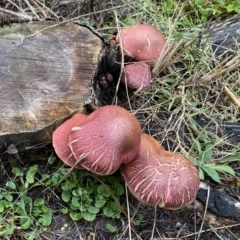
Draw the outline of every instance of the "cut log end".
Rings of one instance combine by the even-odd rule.
[[[105,46],[102,40],[94,34],[88,28],[71,23],[60,23],[39,22],[33,23],[14,24],[0,29],[0,92],[1,96],[0,109],[0,150],[7,144],[15,143],[24,141],[33,142],[38,142],[51,140],[52,132],[56,126],[60,124],[66,119],[76,112],[83,112],[85,103],[88,103],[92,96],[91,81],[95,78],[99,71],[98,69],[101,58],[101,54]]]

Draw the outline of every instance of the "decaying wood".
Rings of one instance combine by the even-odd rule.
[[[57,24],[56,22],[51,23],[45,22],[14,24],[0,28],[0,93],[1,97],[0,106],[0,150],[5,145],[26,141],[27,142],[40,142],[52,140],[51,139],[53,129],[63,121],[74,113],[83,111],[83,106],[90,99],[92,94],[91,87],[91,82],[98,72],[98,67],[104,44],[100,38],[91,32],[88,28],[72,23]]]
[[[240,44],[240,16],[238,15],[234,17],[229,19],[230,20],[222,21],[220,22],[215,24],[215,23],[211,24],[211,27],[215,26],[214,27],[214,28],[210,35],[210,41],[212,45],[212,49],[214,53],[218,56],[222,54],[227,51],[235,51],[239,50]]]

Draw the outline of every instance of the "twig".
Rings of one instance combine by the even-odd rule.
[[[231,98],[236,105],[240,108],[240,101],[230,89],[226,86],[224,86],[224,88],[229,97]]]
[[[126,197],[127,209],[128,221],[129,235],[129,239],[131,240],[132,239],[131,234],[131,222],[130,213],[129,206],[128,195],[128,191],[127,184],[125,181],[125,185]]]
[[[156,225],[156,210],[157,206],[155,206],[154,209],[154,220],[152,230],[152,234],[150,239],[153,240],[154,236],[154,233]]]
[[[202,230],[206,216],[209,199],[210,193],[210,188],[211,187],[207,186],[208,191],[207,196],[205,209],[201,225],[198,236],[197,240],[199,240],[202,232]]]
[[[32,12],[36,17],[38,20],[39,18],[39,16],[38,15],[32,6],[29,2],[28,0],[24,0],[25,2]]]
[[[117,104],[117,94],[119,89],[120,81],[122,76],[124,65],[124,60],[123,45],[122,41],[120,28],[119,23],[117,18],[117,14],[115,10],[114,12],[116,21],[117,28],[120,35],[120,43],[121,59],[121,65],[119,78],[117,82],[115,93],[112,103],[113,104]]]
[[[60,184],[61,183],[72,173],[72,172],[79,163],[83,161],[86,157],[86,155],[84,154],[80,156],[80,157],[69,170],[65,176],[61,179],[60,180],[56,186],[57,188]]]
[[[24,19],[30,21],[34,20],[36,19],[30,16],[19,13],[14,12],[10,10],[5,9],[0,7],[0,11],[5,13],[10,14],[14,16],[21,18],[19,19]]]

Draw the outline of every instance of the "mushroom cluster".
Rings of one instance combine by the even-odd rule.
[[[150,67],[151,65],[155,65],[157,61],[160,57],[163,52],[166,48],[166,40],[162,33],[156,28],[148,24],[137,24],[125,28],[120,31],[119,32],[116,37],[116,41],[119,45],[124,55],[130,57],[134,61],[127,64],[124,68],[124,73],[122,76],[121,81],[130,88],[133,89],[149,90],[152,77],[152,73]]]
[[[136,117],[123,108],[118,106],[107,105],[96,110],[89,115],[77,114],[65,122],[54,131],[52,140],[54,149],[59,158],[69,166],[74,166],[78,169],[84,169],[100,175],[109,175],[120,169],[131,193],[140,201],[145,204],[152,206],[157,206],[167,209],[178,209],[192,202],[195,198],[197,194],[200,182],[198,172],[193,163],[183,156],[164,150],[157,140],[149,135],[142,133],[140,124]],[[152,77],[150,66],[154,64],[161,55],[165,48],[166,42],[165,38],[159,30],[152,26],[147,24],[138,24],[122,29],[116,37],[116,40],[122,48],[123,53],[134,60],[125,66],[121,81],[130,88],[134,89],[149,90]],[[114,79],[108,72],[101,79],[100,83],[103,88],[107,88],[108,84]]]
[[[178,209],[190,203],[195,199],[199,185],[199,179],[197,170],[189,160],[180,155],[171,152],[165,151],[157,141],[149,135],[142,133],[140,124],[136,117],[123,108],[118,106],[107,105],[96,110],[89,115],[77,114],[65,122],[54,131],[52,140],[55,151],[59,158],[69,166],[73,166],[77,162],[81,160],[76,167],[78,169],[85,169],[101,175],[109,175],[120,169],[131,193],[140,201],[145,204],[152,206],[158,206],[167,209]]]

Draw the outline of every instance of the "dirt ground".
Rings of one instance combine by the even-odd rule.
[[[240,238],[240,226],[231,227],[239,223],[230,219],[221,219],[221,217],[213,215],[216,219],[211,222],[204,212],[205,206],[197,209],[198,203],[197,202],[188,207],[175,211],[156,209],[141,204],[129,195],[129,201],[130,209],[137,214],[141,214],[143,218],[140,223],[132,227],[132,229],[129,233],[129,221],[123,214],[119,220],[113,220],[105,218],[100,215],[92,222],[82,221],[74,221],[66,215],[62,214],[59,210],[64,204],[59,196],[50,191],[46,191],[33,189],[32,196],[44,194],[48,196],[48,205],[53,211],[53,222],[46,232],[42,233],[37,239],[56,240],[63,240],[84,239],[88,240],[121,239],[139,239],[146,240],[151,239],[155,240],[160,239],[223,239],[236,240]],[[104,23],[111,23],[114,19],[113,10],[117,11],[119,15],[126,16],[131,10],[119,0],[109,1],[90,1],[76,1],[72,0],[66,1],[50,0],[46,0],[45,5],[49,8],[45,10],[38,10],[37,15],[41,18],[56,18],[55,13],[57,14],[59,21],[63,19],[67,20],[75,18],[86,13],[86,21],[93,23],[93,27],[98,28]],[[46,172],[51,172],[53,169],[46,167],[46,160],[55,153],[50,143],[33,149],[19,151],[18,156],[1,153],[0,156],[1,161],[0,166],[0,187],[4,186],[11,173],[11,167],[16,166],[24,170],[28,169],[31,165],[36,163]],[[149,133],[162,142],[165,148],[170,150],[175,149],[176,145],[175,141],[176,133],[175,129],[166,132],[165,128],[170,116],[159,108],[149,112],[143,111],[139,111],[136,115],[142,125],[144,132]],[[146,98],[141,96],[131,98],[133,110],[137,110],[141,106],[145,105],[146,109],[151,103],[151,101],[146,102]],[[0,7],[18,12],[17,10],[8,0],[4,0],[0,2]],[[182,141],[188,141],[188,134],[187,130],[184,126],[180,132]],[[107,222],[117,227],[117,232],[111,233],[106,227]],[[10,239],[23,239],[23,233],[20,231],[14,234]],[[123,208],[127,209],[126,195],[123,195],[120,202]],[[20,1],[22,8],[28,8],[25,1]],[[221,186],[212,184],[212,187],[221,189]],[[114,34],[115,30],[110,29],[108,34]],[[122,105],[128,108],[128,106],[123,100]],[[99,13],[93,14],[89,14],[94,11],[100,11]],[[67,224],[66,228],[62,230],[63,224]],[[112,11],[103,11],[106,9],[112,9]],[[240,165],[235,167],[240,170]],[[239,190],[234,193],[239,195]],[[3,15],[2,19],[7,17]],[[212,214],[209,210],[207,213]]]

